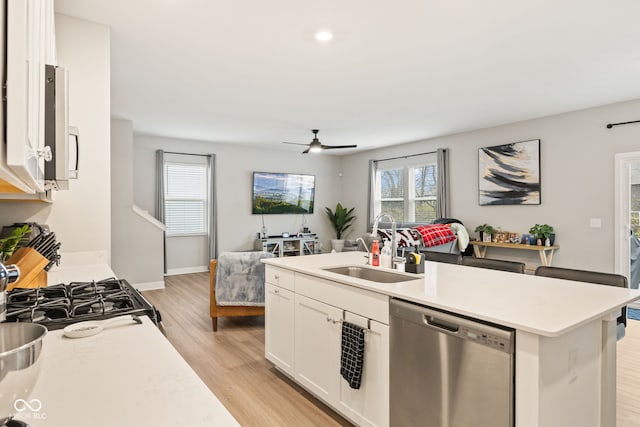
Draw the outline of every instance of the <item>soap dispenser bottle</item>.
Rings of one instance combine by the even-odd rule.
[[[371,252],[371,265],[374,266],[380,266],[380,250],[378,244],[378,240],[374,240],[372,245]]]
[[[384,240],[383,245],[381,251],[380,261],[380,265],[385,268],[392,268],[391,248],[388,240]]]

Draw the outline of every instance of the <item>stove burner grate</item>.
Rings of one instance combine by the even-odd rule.
[[[126,281],[111,278],[100,281],[86,282],[75,282],[55,285],[44,288],[23,289],[17,288],[7,293],[7,321],[23,321],[40,323],[51,330],[63,328],[67,325],[81,321],[92,320],[100,320],[127,314],[138,315],[148,315],[156,325],[159,321],[159,314],[155,309],[141,294]]]

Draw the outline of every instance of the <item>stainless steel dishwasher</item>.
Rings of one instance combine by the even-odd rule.
[[[392,299],[390,305],[391,310],[390,361],[390,426],[451,427],[514,427],[514,333],[512,329],[492,325],[402,300]]]

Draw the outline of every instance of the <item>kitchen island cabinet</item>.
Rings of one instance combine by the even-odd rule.
[[[299,384],[356,424],[370,426],[389,426],[389,345],[388,300],[386,296],[360,289],[346,287],[340,284],[308,275],[296,273],[269,265],[266,269],[266,288],[265,357]],[[346,321],[365,329],[365,349],[363,374],[360,389],[352,389],[340,375],[342,324]],[[291,306],[283,301],[293,294],[294,309],[293,316],[289,321]],[[290,289],[283,289],[270,283],[277,281]],[[290,346],[294,349],[292,358],[287,357]],[[294,334],[289,332],[293,326]]]
[[[384,325],[389,325],[388,299],[394,297],[515,329],[516,337],[515,401],[514,406],[516,427],[563,427],[569,425],[604,427],[615,425],[616,364],[616,319],[622,307],[640,298],[640,291],[454,265],[426,262],[425,274],[412,276],[411,280],[395,283],[379,283],[326,271],[327,267],[363,266],[362,253],[340,253],[303,257],[263,260],[267,266],[287,270],[294,275],[294,293],[349,311],[354,312]],[[328,403],[345,415],[345,410],[328,399]],[[378,306],[383,302],[388,306],[386,312]],[[360,425],[368,425],[364,420],[353,421]],[[296,352],[294,367],[299,363]]]

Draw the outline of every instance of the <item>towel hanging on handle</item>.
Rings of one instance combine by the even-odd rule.
[[[341,365],[340,372],[342,376],[348,383],[351,388],[355,389],[359,389],[361,384],[364,361],[365,333],[365,329],[351,323],[344,321],[342,323]]]

